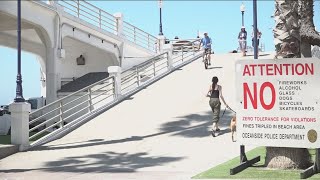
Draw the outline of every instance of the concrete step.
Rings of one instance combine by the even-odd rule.
[[[19,150],[19,146],[17,145],[8,145],[0,144],[0,159],[2,159],[13,154],[17,153]]]

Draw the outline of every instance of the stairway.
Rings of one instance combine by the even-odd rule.
[[[106,72],[91,72],[80,77],[75,79],[75,80],[68,83],[64,85],[62,85],[60,90],[58,90],[58,93],[68,93],[75,92],[79,90],[89,86],[99,81],[108,77],[110,75]]]

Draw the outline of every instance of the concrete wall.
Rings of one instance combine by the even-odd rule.
[[[113,44],[117,46],[116,49],[110,48],[106,48],[110,51],[114,52],[116,55],[122,58],[117,60],[121,62],[122,69],[127,69],[133,66],[141,63],[155,55],[155,52],[150,51],[143,48],[110,32],[105,31],[82,20],[68,14],[62,12],[63,16],[62,20],[64,23],[62,30],[62,37],[69,36],[89,43],[88,38],[89,33],[93,38],[99,39],[99,42],[91,45],[97,46],[102,39],[106,44]],[[119,53],[120,50],[120,55]]]
[[[79,77],[91,72],[106,72],[108,66],[119,65],[119,63],[115,55],[105,50],[100,49],[90,45],[71,38],[67,37],[63,39],[63,46],[65,50],[66,57],[57,61],[57,68],[60,78],[66,78]],[[82,54],[85,59],[85,65],[77,65],[76,60]]]
[[[10,120],[10,115],[8,114],[0,114],[0,135],[7,135],[11,125]]]
[[[141,50],[141,48],[136,46],[136,47],[131,45],[131,42],[125,42],[123,48],[123,54],[122,65],[122,69],[124,70],[128,69],[133,66],[141,63],[151,58],[153,55],[149,53],[144,50]]]

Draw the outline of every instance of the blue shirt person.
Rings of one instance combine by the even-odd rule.
[[[203,38],[201,40],[200,45],[203,44],[203,47],[206,49],[211,49],[212,40],[211,39],[207,34],[208,33],[205,33]]]
[[[203,58],[204,60],[204,57],[207,53],[208,58],[208,62],[210,66],[211,64],[211,47],[212,41],[210,37],[208,36],[208,32],[207,34],[205,31],[204,36],[201,40],[199,46],[199,50],[202,43],[204,49]]]

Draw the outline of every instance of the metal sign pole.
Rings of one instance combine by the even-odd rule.
[[[254,33],[254,37],[253,41],[255,42],[253,42],[254,46],[254,59],[258,59],[258,51],[257,36],[257,0],[253,0],[253,19]]]

